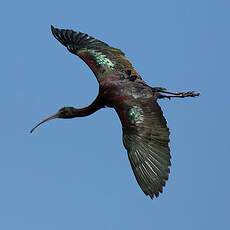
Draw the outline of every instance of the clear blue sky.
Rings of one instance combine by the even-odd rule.
[[[0,229],[9,230],[23,230],[104,229],[108,230],[127,229],[137,230],[144,229],[173,229],[177,230],[218,229],[230,229],[229,213],[230,201],[229,197],[230,191],[229,167],[230,155],[229,127],[230,107],[229,101],[230,73],[230,28],[230,2],[222,0],[201,0],[185,1],[181,0],[149,1],[28,1],[1,1],[0,8],[1,40],[0,45],[1,74],[0,95],[1,108],[0,113]],[[118,117],[112,109],[104,109],[87,118],[68,120],[58,120],[48,123],[31,135],[29,131],[35,123],[65,105],[81,107],[89,104],[97,96],[98,85],[92,73],[82,61],[71,54],[54,39],[50,32],[50,24],[64,28],[71,28],[85,32],[123,50],[146,81],[153,86],[162,86],[172,90],[199,90],[203,95],[196,99],[161,101],[161,105],[171,131],[172,164],[170,177],[162,195],[157,199],[152,200],[145,196],[139,188],[132,173],[121,139],[121,127]]]

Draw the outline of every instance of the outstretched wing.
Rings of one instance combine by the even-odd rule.
[[[130,77],[135,76],[135,78],[140,78],[140,77],[132,65],[125,56],[125,55],[120,49],[114,48],[105,43],[90,36],[84,33],[71,30],[61,29],[55,28],[51,26],[52,33],[57,40],[62,44],[67,47],[70,52],[80,57],[91,69],[94,73],[99,83],[105,77],[110,76],[117,73],[124,73],[124,76]]]
[[[169,130],[166,124],[166,121],[160,107],[157,102],[147,99],[145,99],[140,102],[135,101],[132,105],[123,111],[117,111],[121,120],[123,128],[123,142],[128,153],[128,157],[133,171],[137,181],[144,193],[152,198],[155,196],[157,197],[162,190],[165,183],[168,178],[170,162],[169,135]]]

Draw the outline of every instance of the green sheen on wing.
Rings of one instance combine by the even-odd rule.
[[[106,55],[98,51],[92,50],[88,50],[88,51],[95,59],[97,64],[99,65],[103,65],[107,66],[112,69],[113,69],[115,65],[113,63]]]
[[[134,106],[128,110],[128,113],[130,121],[133,124],[137,124],[143,122],[144,118],[143,114],[143,110],[138,106]]]

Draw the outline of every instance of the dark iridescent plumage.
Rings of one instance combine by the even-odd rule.
[[[123,133],[123,143],[128,153],[128,157],[133,171],[137,181],[144,193],[152,198],[159,195],[168,178],[170,162],[169,135],[169,130],[160,107],[157,102],[157,99],[162,98],[183,97],[192,97],[200,95],[194,92],[180,93],[175,93],[167,92],[166,89],[160,87],[152,88],[145,83],[121,50],[112,47],[105,43],[83,33],[70,30],[58,29],[51,26],[52,32],[55,38],[65,46],[70,52],[79,56],[93,71],[99,83],[99,94],[93,103],[87,107],[81,109],[77,109],[72,107],[65,107],[61,109],[54,115],[44,120],[32,129],[31,132],[41,124],[48,120],[56,118],[71,118],[83,116],[87,116],[106,106],[111,107],[115,109],[121,121]]]

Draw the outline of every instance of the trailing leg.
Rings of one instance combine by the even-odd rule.
[[[159,87],[154,87],[153,86],[152,91],[156,93],[156,92],[159,93],[158,98],[161,99],[168,98],[166,99],[177,98],[194,97],[201,95],[200,94],[200,93],[194,91],[182,92],[171,92],[167,91],[167,89]]]

